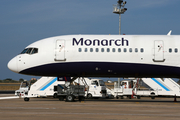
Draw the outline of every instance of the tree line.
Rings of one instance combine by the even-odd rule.
[[[25,80],[21,78],[22,79],[16,80],[14,80],[10,78],[6,78],[8,79],[0,80],[0,83],[20,83],[25,81]],[[33,83],[37,81],[38,80],[27,80],[30,81]]]

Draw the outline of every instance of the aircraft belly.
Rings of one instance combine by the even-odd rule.
[[[65,62],[63,63],[56,63],[48,64],[40,66],[33,67],[22,71],[20,73],[29,75],[44,76],[75,76],[82,77],[80,76],[87,77],[176,77],[174,78],[180,77],[180,67],[176,67],[159,65],[146,64],[132,63],[124,63],[104,62]]]

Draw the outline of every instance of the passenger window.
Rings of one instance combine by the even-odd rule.
[[[93,52],[93,48],[90,48],[90,52]]]
[[[129,48],[129,52],[132,52],[132,48]]]
[[[142,52],[144,52],[144,49],[142,48],[139,50]]]
[[[138,50],[139,49],[135,48],[135,52],[138,52]]]
[[[99,50],[100,49],[96,48],[96,52],[99,52]]]
[[[38,53],[38,49],[36,48],[34,48],[31,54],[33,54]]]
[[[175,53],[179,52],[178,51],[177,47],[176,49],[175,47]]]
[[[104,48],[101,48],[101,52],[104,52]]]
[[[113,48],[112,51],[115,52],[115,48]]]
[[[107,52],[110,52],[110,50],[111,49],[107,48]]]
[[[172,51],[172,49],[170,47],[169,50],[170,54]]]
[[[84,51],[87,52],[87,48],[86,47]]]
[[[127,52],[127,50],[128,49],[124,48],[124,52]]]
[[[83,49],[79,48],[79,52],[83,51],[81,50]]]
[[[121,52],[121,48],[118,48],[118,52]]]

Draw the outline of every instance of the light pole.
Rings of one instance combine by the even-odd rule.
[[[121,33],[121,14],[124,14],[125,11],[127,11],[127,8],[124,8],[124,7],[127,2],[125,0],[123,3],[123,0],[118,0],[117,3],[119,4],[115,5],[114,4],[114,8],[113,13],[118,14],[119,14],[119,36]],[[120,86],[120,78],[118,78],[118,89]]]
[[[118,0],[117,3],[119,4],[115,5],[114,4],[114,8],[113,13],[118,14],[119,14],[119,36],[121,33],[121,14],[124,14],[125,11],[127,11],[127,8],[124,8],[124,7],[127,2],[125,0],[123,3],[123,0]]]

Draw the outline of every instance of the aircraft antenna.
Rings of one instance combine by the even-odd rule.
[[[114,7],[113,12],[113,13],[118,14],[119,14],[119,36],[121,33],[121,14],[122,14],[126,13],[124,12],[127,11],[127,8],[124,8],[124,7],[127,2],[125,0],[123,3],[123,0],[118,0],[116,5],[113,5],[113,9]]]

